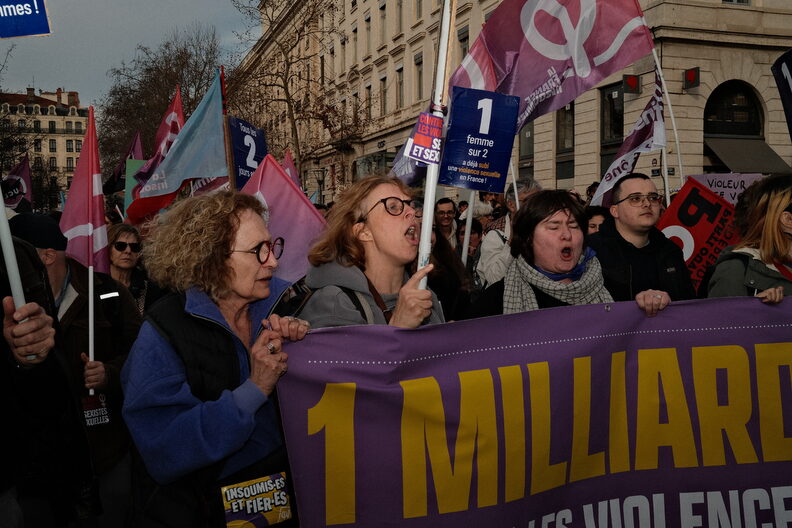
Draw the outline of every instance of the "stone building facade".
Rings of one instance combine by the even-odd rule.
[[[792,48],[792,4],[787,0],[640,0],[666,80],[676,120],[684,175],[712,172],[765,172],[792,171],[792,146],[777,88],[769,67],[786,50]],[[300,161],[303,182],[309,194],[318,191],[323,201],[331,201],[349,182],[377,170],[387,168],[408,135],[419,113],[427,109],[433,85],[442,0],[335,0],[335,11],[317,23],[332,24],[336,31],[317,51],[311,78],[321,80],[320,97],[331,99],[366,125],[342,150],[329,145]],[[534,176],[545,188],[575,188],[582,192],[589,183],[600,179],[652,93],[655,61],[650,55],[583,94],[565,108],[537,119],[520,130],[513,152],[513,164],[521,174]],[[450,72],[459,64],[499,0],[459,0],[451,36]],[[670,188],[680,187],[674,131],[666,108]],[[659,152],[641,155],[636,170],[659,176],[663,162]],[[625,94],[622,85],[623,74],[639,75],[641,94]],[[699,67],[700,86],[683,90],[683,71]],[[266,58],[259,54],[265,43],[258,44],[247,58],[248,66]],[[278,32],[265,31],[263,40],[278,38]],[[455,189],[443,189],[437,195],[458,195]]]
[[[43,172],[51,178],[56,178],[59,188],[66,190],[70,184],[82,147],[82,141],[87,128],[88,109],[81,106],[78,93],[73,91],[65,91],[59,88],[54,92],[41,92],[36,96],[34,88],[29,88],[25,94],[4,93],[0,94],[0,137],[4,139],[0,163],[4,175],[28,152],[32,170]]]

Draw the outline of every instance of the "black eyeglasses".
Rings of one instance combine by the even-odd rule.
[[[284,240],[281,236],[272,241],[263,241],[250,250],[240,250],[232,249],[231,252],[239,252],[255,254],[260,264],[266,263],[271,253],[277,259],[281,257],[284,247]]]
[[[368,211],[365,215],[359,218],[358,222],[362,222],[366,220],[368,215],[381,203],[384,204],[386,212],[393,216],[398,216],[402,214],[406,206],[412,206],[412,200],[408,199],[402,199],[392,196],[378,200]]]
[[[627,201],[631,206],[638,207],[642,205],[645,199],[650,205],[654,205],[659,204],[661,200],[661,196],[657,193],[653,193],[645,194],[635,193],[613,203],[615,205]]]
[[[118,241],[113,244],[114,249],[119,252],[123,252],[129,247],[133,253],[138,253],[141,251],[142,247],[140,243],[130,243]]]

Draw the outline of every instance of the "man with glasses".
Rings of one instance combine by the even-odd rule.
[[[445,236],[452,248],[456,249],[456,216],[457,212],[455,203],[449,198],[445,197],[437,200],[435,207],[435,224],[440,232]]]
[[[25,213],[16,216],[9,222],[12,233],[33,245],[45,267],[55,302],[60,336],[59,347],[65,363],[70,372],[72,393],[77,405],[81,404],[93,468],[99,479],[99,491],[103,512],[98,519],[98,526],[123,526],[126,517],[130,494],[130,466],[129,451],[131,440],[121,415],[122,393],[120,381],[120,372],[139,330],[141,319],[134,300],[128,290],[104,273],[94,272],[94,340],[95,356],[93,361],[88,359],[89,339],[88,331],[89,321],[88,269],[65,254],[67,242],[57,222],[47,214]],[[45,522],[40,525],[57,525]],[[51,514],[42,510],[41,515]]]
[[[587,244],[595,250],[602,267],[606,287],[616,301],[636,300],[640,307],[652,315],[665,308],[672,300],[690,299],[696,295],[680,248],[668,239],[654,226],[659,219],[662,199],[655,185],[646,174],[633,173],[617,181],[613,189],[610,211],[612,217],[605,220],[599,231],[588,237]]]

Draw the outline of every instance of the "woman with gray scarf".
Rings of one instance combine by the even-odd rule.
[[[558,306],[604,303],[614,301],[604,285],[600,264],[590,248],[584,248],[584,238],[585,212],[577,200],[565,190],[546,190],[533,195],[517,213],[513,225],[511,245],[511,253],[514,258],[507,271],[504,281],[503,313],[514,313]]]

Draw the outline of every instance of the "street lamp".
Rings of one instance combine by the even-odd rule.
[[[313,169],[316,173],[316,179],[319,191],[319,203],[324,205],[325,201],[324,196],[324,190],[325,180],[327,172],[327,168],[321,168],[319,169]]]

